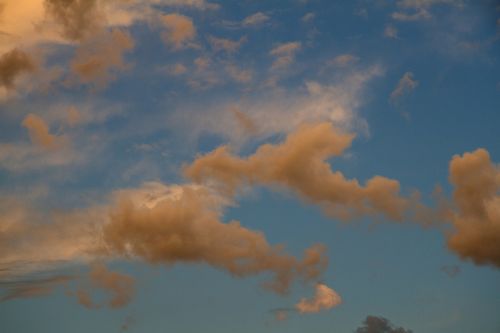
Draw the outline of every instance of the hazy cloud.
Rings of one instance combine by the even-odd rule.
[[[393,103],[397,102],[400,98],[408,94],[412,91],[418,86],[419,82],[414,79],[413,74],[412,72],[406,72],[403,76],[399,81],[397,85],[390,95],[390,99]]]
[[[121,30],[115,29],[109,32],[104,32],[95,36],[91,39],[86,41],[77,49],[75,58],[71,62],[72,71],[76,74],[80,82],[87,84],[92,83],[102,86],[113,80],[116,72],[128,69],[131,66],[124,61],[124,53],[131,50],[134,46],[134,41],[128,33]]]
[[[183,15],[174,13],[161,16],[161,20],[166,29],[162,34],[162,38],[167,45],[171,45],[175,49],[180,49],[189,46],[192,41],[196,35],[196,29],[191,18]]]

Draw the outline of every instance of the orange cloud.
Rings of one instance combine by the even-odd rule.
[[[83,43],[77,50],[76,56],[71,63],[72,71],[76,74],[82,83],[96,83],[101,86],[113,79],[114,73],[121,70],[126,70],[129,66],[124,59],[124,53],[134,48],[134,41],[130,35],[122,30],[115,29],[109,32],[104,32]]]
[[[196,30],[194,26],[193,22],[189,17],[182,15],[173,13],[175,14],[169,14],[161,16],[161,21],[167,30],[161,34],[164,41],[167,45],[171,45],[175,49],[180,49],[189,46],[189,43],[193,40],[196,35]]]
[[[105,19],[105,15],[100,8],[98,0],[44,0],[45,9],[47,14],[60,26],[62,36],[70,40],[82,40],[94,33],[100,28],[102,27],[101,22]]]
[[[44,120],[40,117],[34,114],[28,114],[24,119],[22,123],[23,126],[28,129],[29,135],[32,143],[40,146],[44,148],[57,148],[62,146],[65,142],[64,138],[56,135],[51,134],[48,126]]]
[[[312,299],[308,299],[302,298],[295,306],[296,310],[300,313],[316,313],[325,310],[330,309],[341,304],[342,300],[341,298],[335,291],[324,284],[318,283],[316,286],[316,290],[315,295]]]
[[[455,230],[448,238],[448,247],[464,259],[470,259],[477,264],[490,264],[500,267],[500,167],[491,162],[489,154],[485,149],[479,149],[471,153],[466,153],[461,156],[455,155],[450,162],[450,181],[454,188],[453,199],[458,209],[452,215],[452,220]]]
[[[94,264],[88,276],[90,286],[86,288],[79,288],[75,294],[80,304],[88,308],[98,308],[102,306],[93,302],[90,293],[90,289],[99,289],[104,290],[110,294],[110,299],[105,303],[111,308],[120,308],[125,306],[130,303],[135,292],[135,280],[130,276],[116,272],[110,271],[104,264]]]
[[[366,215],[371,216],[380,214],[392,220],[401,221],[412,206],[412,201],[399,195],[400,186],[398,181],[379,176],[369,179],[363,187],[356,179],[346,179],[341,172],[332,170],[326,159],[340,155],[351,145],[354,135],[340,132],[329,123],[304,125],[288,136],[284,142],[276,145],[264,144],[252,155],[246,158],[240,158],[232,155],[225,145],[208,154],[200,157],[190,165],[185,167],[185,175],[196,182],[206,182],[215,181],[226,191],[231,193],[246,185],[259,185],[278,186],[290,189],[309,201],[320,205],[327,214],[345,220]]]
[[[154,264],[197,263],[206,263],[214,267],[225,270],[235,276],[242,277],[267,272],[273,273],[274,279],[263,285],[279,293],[285,293],[294,279],[316,280],[325,268],[327,263],[322,246],[316,245],[306,251],[303,261],[284,253],[282,246],[273,246],[269,244],[262,233],[244,228],[237,220],[226,223],[220,222],[222,206],[226,204],[223,200],[205,187],[190,185],[168,187],[158,184],[150,184],[148,188],[137,191],[123,191],[117,194],[117,203],[111,207],[110,221],[103,226],[103,239],[106,252],[112,255],[137,257]]]

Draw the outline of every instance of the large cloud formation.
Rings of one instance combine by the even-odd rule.
[[[204,187],[189,185],[167,187],[157,183],[151,183],[139,191],[123,191],[117,194],[116,203],[111,210],[110,221],[103,226],[103,238],[106,251],[114,255],[140,258],[154,264],[197,263],[206,263],[216,268],[225,270],[235,276],[242,277],[267,272],[274,274],[274,280],[264,285],[279,293],[286,293],[293,279],[298,278],[308,281],[317,279],[325,268],[327,263],[322,246],[317,245],[306,250],[302,260],[286,254],[281,246],[273,246],[269,244],[262,233],[246,229],[237,221],[223,223],[220,219],[225,200]]]
[[[500,168],[491,161],[488,152],[482,148],[470,153],[466,153],[462,156],[455,155],[450,162],[450,181],[455,188],[453,196],[457,209],[452,215],[452,220],[455,230],[448,238],[448,245],[450,249],[458,254],[463,258],[471,259],[478,264],[490,264],[500,267]]]
[[[272,274],[273,279],[264,283],[264,287],[279,293],[286,293],[294,280],[317,282],[326,268],[327,260],[324,246],[317,244],[305,250],[303,258],[299,259],[286,253],[281,245],[271,246],[262,233],[245,228],[237,221],[221,222],[222,211],[230,202],[206,187],[194,185],[167,186],[160,183],[149,183],[140,188],[123,190],[115,193],[109,205],[92,207],[74,212],[39,215],[35,220],[36,212],[12,200],[2,211],[9,212],[0,219],[0,263],[76,261],[85,262],[102,258],[130,258],[154,264],[203,263],[228,272],[234,276],[242,277],[266,273]],[[41,223],[40,219],[54,221],[51,223]]]
[[[391,220],[402,221],[406,213],[412,206],[412,200],[399,196],[400,186],[398,181],[380,176],[375,176],[362,185],[355,179],[346,179],[341,172],[332,170],[326,159],[342,154],[351,144],[354,135],[344,133],[334,128],[329,122],[303,125],[296,131],[290,134],[282,144],[265,144],[259,147],[254,154],[246,158],[240,158],[231,154],[225,145],[206,155],[200,157],[184,169],[187,177],[197,182],[209,182],[214,181],[223,186],[224,190],[232,192],[245,185],[257,185],[280,186],[294,191],[307,200],[320,205],[327,214],[345,220],[363,216],[381,215]]]

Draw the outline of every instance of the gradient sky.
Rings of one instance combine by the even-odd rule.
[[[500,164],[500,70],[500,2],[493,0],[329,0],[241,0],[0,0],[0,332],[179,332],[450,333],[500,333]]]

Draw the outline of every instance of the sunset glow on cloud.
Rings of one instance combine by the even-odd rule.
[[[285,2],[197,0],[0,0],[0,332],[23,332],[247,332],[472,333],[499,333],[500,255],[500,6],[496,1],[442,0],[351,1],[293,0]]]

